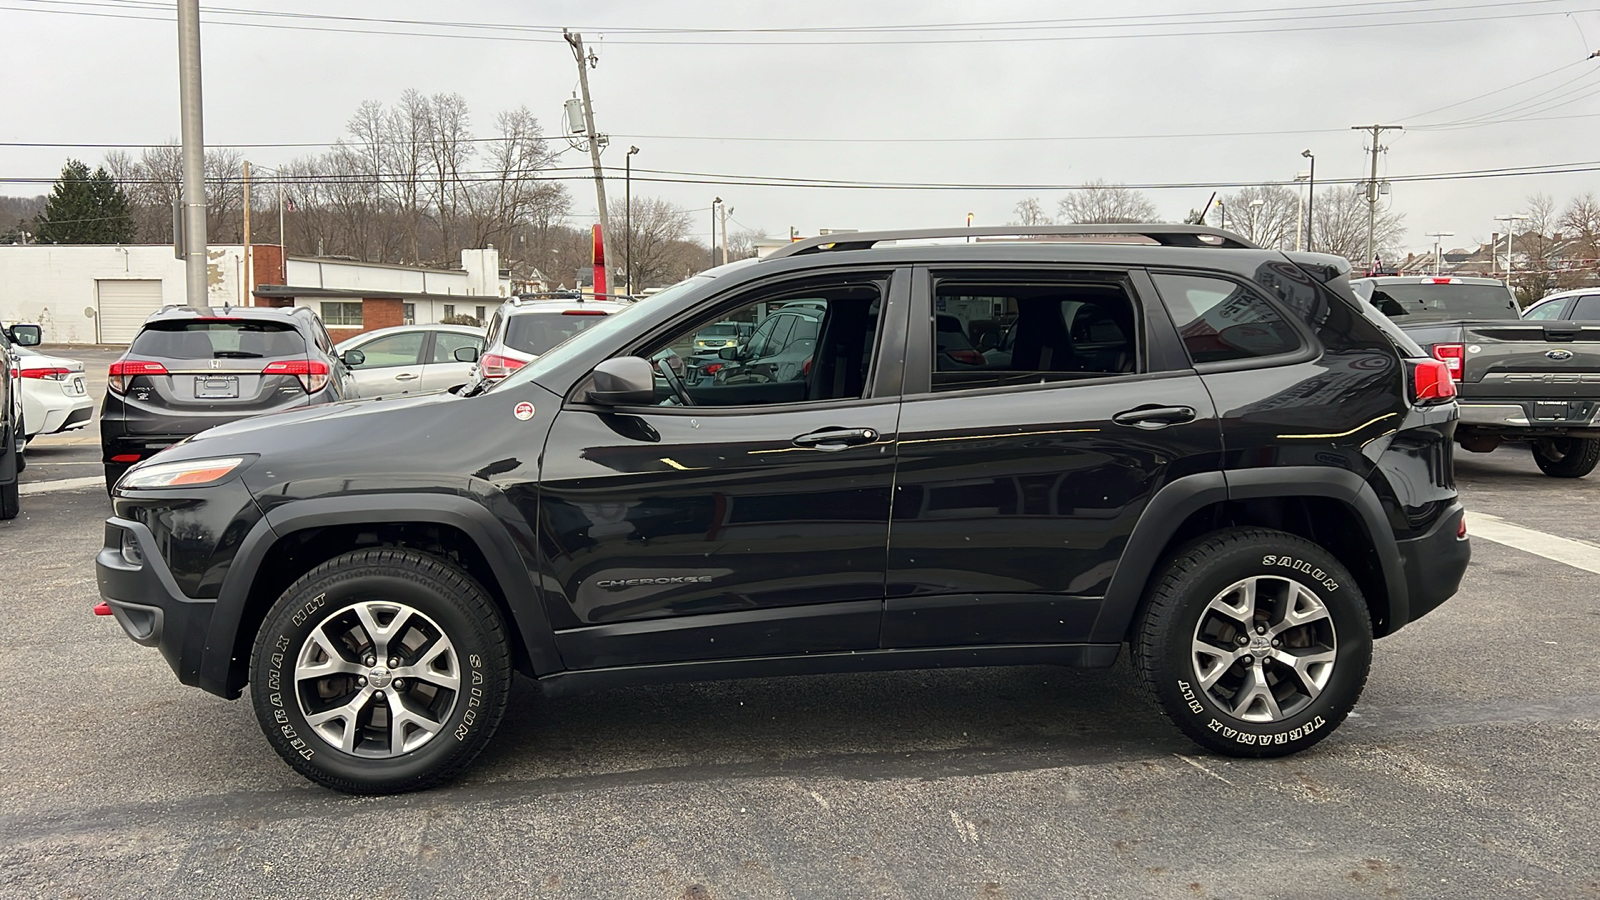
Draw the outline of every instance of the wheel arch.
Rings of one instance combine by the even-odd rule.
[[[1359,476],[1347,470],[1318,467],[1278,467],[1197,474],[1174,480],[1159,491],[1141,515],[1129,539],[1094,626],[1094,641],[1120,642],[1128,639],[1150,583],[1181,546],[1207,533],[1226,527],[1249,526],[1272,528],[1301,536],[1325,548],[1352,572],[1371,614],[1374,638],[1387,635],[1409,621],[1408,591],[1400,552],[1375,491]],[[1133,565],[1137,560],[1150,560],[1150,565]]]
[[[237,697],[247,682],[249,659],[254,637],[272,604],[295,579],[320,563],[351,550],[382,546],[407,546],[452,560],[485,586],[511,635],[515,666],[529,675],[561,669],[548,620],[527,567],[506,529],[483,504],[462,496],[424,494],[332,497],[296,501],[275,507],[247,533],[221,588],[207,638],[200,674],[201,686],[227,697]]]

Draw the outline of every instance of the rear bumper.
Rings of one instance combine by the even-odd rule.
[[[1459,401],[1460,425],[1506,433],[1531,432],[1565,433],[1573,429],[1587,429],[1600,428],[1600,401],[1562,399],[1548,400],[1531,399],[1518,401],[1500,400],[1489,402]]]
[[[185,597],[164,562],[150,529],[138,522],[115,517],[106,521],[104,545],[96,558],[95,567],[100,596],[109,604],[118,623],[136,643],[158,648],[181,682],[221,694],[221,687],[202,683],[201,664],[205,642],[216,601]],[[123,551],[124,535],[138,548],[137,558],[130,558]]]
[[[1456,593],[1470,561],[1470,541],[1465,537],[1457,537],[1465,511],[1459,503],[1454,503],[1428,534],[1418,538],[1398,542],[1408,590],[1408,621],[1415,621],[1435,609]]]

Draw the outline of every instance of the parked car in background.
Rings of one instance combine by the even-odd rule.
[[[262,414],[317,405],[359,396],[354,376],[336,350],[320,319],[308,308],[205,308],[169,306],[149,316],[122,357],[112,363],[100,421],[103,456],[108,491],[129,467],[167,447],[211,427]],[[360,350],[350,352],[350,362],[360,363]]]
[[[38,345],[41,339],[41,331],[38,325],[18,325],[0,329],[0,519],[12,519],[21,511],[18,478],[23,465],[23,446],[25,442],[24,412],[20,397],[20,369],[15,351],[17,347]]]
[[[1600,321],[1600,288],[1584,288],[1555,293],[1538,300],[1522,312],[1522,319],[1530,321],[1570,320],[1585,321]]]
[[[424,324],[398,326],[374,330],[342,341],[335,347],[341,356],[358,349],[363,355],[359,363],[349,363],[361,397],[388,396],[439,391],[467,383],[483,347],[485,328],[461,325]]]
[[[1505,282],[1488,278],[1428,276],[1392,276],[1353,279],[1352,288],[1449,368],[1458,388],[1461,419],[1454,438],[1466,451],[1490,453],[1507,440],[1530,442],[1539,470],[1552,477],[1575,478],[1590,474],[1600,462],[1600,324],[1551,318],[1542,312],[1551,301],[1567,303],[1563,311],[1579,304],[1554,298],[1523,315]]]
[[[88,394],[84,364],[78,360],[45,355],[31,348],[17,346],[13,349],[18,364],[26,441],[36,437],[83,428],[92,418],[94,402]]]
[[[697,354],[715,354],[725,347],[736,347],[743,338],[747,338],[752,332],[751,326],[745,323],[719,322],[706,326],[694,335],[693,351]]]
[[[488,324],[482,355],[468,385],[475,389],[487,382],[496,382],[573,336],[596,324],[605,317],[622,313],[632,308],[632,303],[610,300],[586,300],[580,295],[566,298],[518,297],[506,301],[497,308]]]

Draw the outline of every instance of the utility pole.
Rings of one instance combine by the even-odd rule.
[[[203,137],[199,5],[198,0],[179,0],[177,11],[179,50],[182,159],[182,221],[184,232],[183,244],[186,267],[186,303],[191,306],[208,307],[207,209],[204,174],[204,141]]]
[[[729,213],[729,209],[726,203],[721,203],[721,256],[723,264],[729,262],[727,243],[727,220]]]
[[[1404,126],[1375,124],[1370,126],[1352,126],[1352,130],[1371,132],[1371,170],[1370,178],[1366,185],[1367,198],[1369,206],[1369,217],[1366,265],[1371,272],[1375,256],[1375,219],[1379,188],[1377,177],[1378,154],[1387,148],[1380,146],[1379,141],[1382,132],[1388,130],[1402,130]]]
[[[253,275],[251,245],[251,209],[250,164],[246,159],[243,163],[243,241],[244,275],[242,282],[242,294],[240,306],[254,306],[252,287]]]
[[[717,229],[718,207],[723,203],[722,198],[716,197],[713,202],[711,209],[711,229],[710,244],[711,266],[714,267],[718,265],[717,256]]]
[[[601,137],[596,130],[587,73],[588,69],[597,65],[599,59],[591,53],[586,54],[580,33],[567,32],[564,28],[564,35],[572,50],[578,65],[584,120],[596,187],[602,241],[608,241],[612,234],[610,227],[603,172],[600,156],[601,146]]]
[[[631,157],[639,152],[639,148],[635,146],[630,146],[625,156],[625,273],[626,292],[631,298],[633,295],[633,259],[631,253],[631,239],[632,235],[631,220]]]

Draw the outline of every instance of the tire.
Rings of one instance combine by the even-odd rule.
[[[1347,569],[1325,549],[1298,536],[1264,529],[1230,529],[1208,535],[1182,548],[1152,583],[1131,646],[1136,670],[1162,713],[1195,743],[1210,751],[1230,756],[1268,757],[1292,754],[1320,742],[1346,718],[1362,692],[1370,666],[1372,645],[1370,616],[1361,593]],[[1254,633],[1240,625],[1247,613],[1258,629]],[[1285,613],[1294,610],[1297,621],[1285,625]],[[1267,691],[1257,689],[1265,678]]]
[[[1600,462],[1600,438],[1561,437],[1536,440],[1533,445],[1533,455],[1536,463],[1543,473],[1552,477],[1577,478],[1590,474]]]
[[[443,561],[411,550],[375,549],[349,552],[317,566],[290,586],[272,607],[256,637],[251,660],[251,699],[260,725],[275,750],[300,774],[331,789],[358,794],[380,794],[426,789],[456,777],[486,745],[504,714],[511,682],[510,651],[505,629],[486,591],[470,575]],[[409,714],[396,732],[388,712],[398,700]]]

